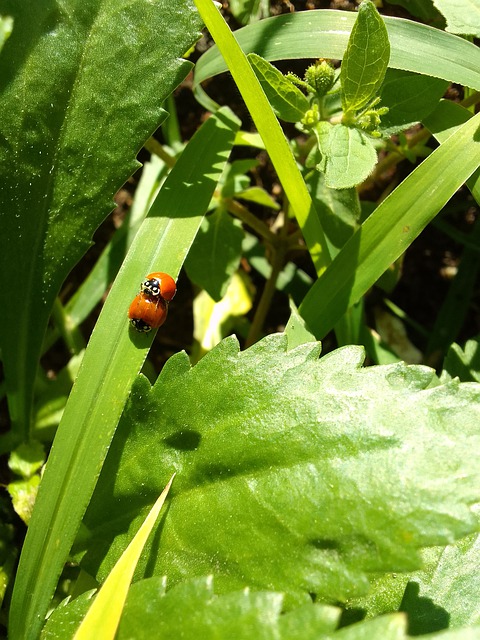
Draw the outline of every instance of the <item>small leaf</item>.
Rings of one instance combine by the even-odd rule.
[[[33,508],[37,495],[40,482],[40,475],[34,475],[25,480],[20,480],[11,482],[7,486],[8,493],[10,494],[15,511],[26,524],[29,524]]]
[[[220,342],[224,337],[230,333],[234,325],[234,319],[244,315],[252,308],[252,298],[244,279],[239,273],[235,273],[231,279],[224,297],[219,302],[215,302],[206,291],[199,292],[193,303],[195,345],[192,351],[192,361],[194,362],[198,360]]]
[[[244,233],[239,221],[233,218],[223,208],[218,208],[215,212],[203,220],[202,224],[188,255],[185,266],[190,279],[196,284],[205,290],[218,303],[224,296],[231,278],[239,266],[241,255],[241,249]],[[208,255],[208,260],[204,258]]]
[[[45,461],[45,451],[43,445],[37,441],[31,441],[30,443],[20,445],[10,456],[8,463],[10,470],[16,474],[26,479],[29,478],[41,468]]]
[[[408,128],[421,121],[434,110],[438,102],[445,92],[448,85],[446,81],[436,78],[393,69],[389,69],[380,92],[381,105],[389,108],[388,113],[382,116],[379,129],[384,136],[388,136]]]
[[[250,187],[241,191],[236,194],[239,199],[246,200],[275,210],[279,210],[280,206],[268,192],[263,188],[253,186],[255,187]]]
[[[458,344],[452,344],[445,359],[444,366],[444,370],[442,374],[442,379],[449,379],[457,377],[462,381],[466,382],[473,381],[480,382],[480,347],[479,338],[467,341],[463,350]]]
[[[372,0],[363,0],[359,7],[357,19],[351,33],[341,67],[342,105],[344,113],[357,111],[363,108],[376,96],[385,76],[390,56],[390,46],[386,27]]]
[[[279,118],[287,122],[299,122],[310,107],[309,102],[303,93],[287,78],[274,66],[256,54],[250,53],[248,58],[259,81],[272,107]]]
[[[433,0],[435,6],[445,17],[447,21],[446,31],[451,33],[463,35],[468,35],[476,37],[480,37],[480,4],[479,0],[455,0],[455,3],[450,0]]]
[[[340,124],[332,127],[329,137],[329,148],[326,158],[325,179],[327,187],[338,189],[349,189],[363,182],[373,170],[377,161],[377,154],[370,137],[359,129]]]

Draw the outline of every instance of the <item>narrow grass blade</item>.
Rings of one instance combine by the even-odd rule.
[[[60,572],[69,552],[84,512],[89,501],[132,383],[141,367],[154,336],[138,333],[128,326],[127,310],[145,274],[154,270],[165,271],[176,277],[194,238],[226,162],[240,123],[227,108],[208,119],[186,147],[159,193],[134,241],[107,299],[87,348],[78,377],[69,399],[48,460],[22,553],[12,598],[9,632],[11,640],[27,640],[37,638]],[[163,330],[168,330],[168,320]]]
[[[86,616],[74,636],[74,640],[90,640],[94,638],[105,640],[114,640],[132,578],[139,558],[162,508],[174,478],[174,474],[153,506],[145,520],[131,542],[125,550],[105,581],[95,598]]]
[[[283,59],[322,58],[342,59],[346,49],[350,33],[356,19],[356,14],[352,12],[332,10],[316,10],[292,13],[269,18],[235,31],[235,37],[245,53],[255,53],[270,61]],[[480,49],[474,44],[459,37],[419,23],[399,18],[384,16],[391,48],[390,67],[432,76],[480,90]],[[214,75],[228,70],[216,46],[212,47],[197,62],[195,72],[195,86]]]
[[[312,201],[285,136],[260,84],[247,59],[214,3],[210,0],[195,0],[196,5],[205,24],[216,43],[229,68],[267,150],[300,226],[318,274],[330,263],[329,251],[320,221],[314,209]]]

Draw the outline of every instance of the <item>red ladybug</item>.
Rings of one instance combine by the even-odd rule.
[[[176,284],[173,278],[168,274],[161,272],[154,272],[146,276],[141,285],[141,289],[142,293],[155,298],[160,297],[164,299],[167,303],[172,300],[176,293]]]
[[[164,299],[160,296],[153,298],[148,296],[143,293],[139,293],[134,299],[129,308],[128,316],[133,327],[139,331],[144,332],[148,332],[161,326],[166,321],[168,310],[168,305]]]

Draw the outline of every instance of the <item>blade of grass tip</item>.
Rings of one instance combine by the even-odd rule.
[[[101,587],[80,626],[74,636],[74,640],[90,640],[94,637],[98,640],[113,640],[117,630],[128,593],[129,588],[135,569],[145,544],[157,520],[173,481],[175,474],[173,474],[170,480],[152,508],[135,536],[123,553]]]
[[[318,274],[322,273],[331,261],[323,229],[304,181],[301,175],[292,152],[278,121],[258,80],[246,57],[215,4],[212,0],[194,0],[201,17],[223,56],[261,137],[299,224]]]

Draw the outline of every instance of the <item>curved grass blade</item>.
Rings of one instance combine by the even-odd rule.
[[[153,270],[164,270],[176,277],[194,238],[229,155],[240,122],[228,109],[223,109],[206,121],[187,146],[166,180],[135,239],[108,297],[90,340],[78,377],[69,399],[48,460],[22,553],[12,598],[9,632],[12,640],[29,640],[37,637],[63,564],[67,557],[101,469],[107,451],[132,383],[141,367],[153,338],[150,334],[140,334],[128,327],[127,308],[145,274]]]
[[[346,49],[350,33],[357,16],[351,12],[332,10],[313,10],[272,17],[235,31],[235,37],[245,53],[255,53],[270,61],[282,59],[321,58],[342,59]],[[384,16],[391,48],[389,66],[454,82],[480,90],[480,49],[472,43],[451,34],[408,20]],[[215,45],[198,60],[195,70],[195,85],[214,75],[227,71],[227,67]]]

